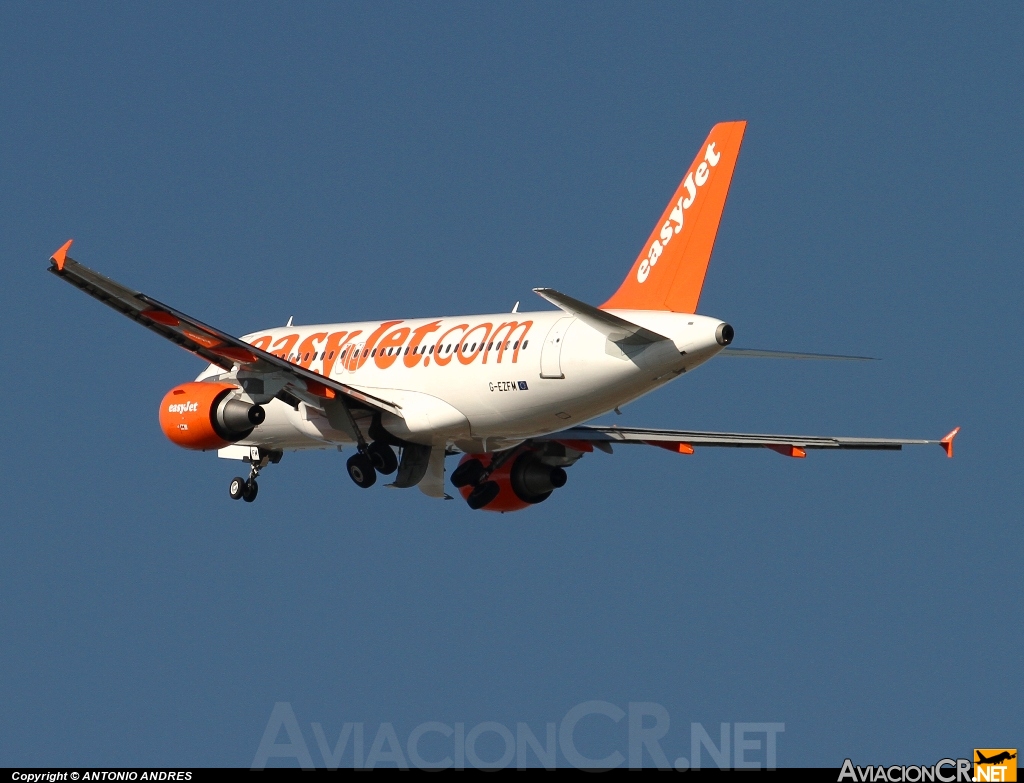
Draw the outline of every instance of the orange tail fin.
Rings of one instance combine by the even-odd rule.
[[[608,309],[666,310],[685,313],[695,313],[746,126],[745,120],[715,125],[626,278],[613,296],[600,307]]]

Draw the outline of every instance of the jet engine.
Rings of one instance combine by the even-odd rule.
[[[159,416],[161,429],[172,442],[181,447],[194,450],[218,449],[245,438],[260,424],[265,420],[265,411],[261,406],[238,399],[235,395],[241,391],[236,385],[217,383],[190,382],[175,387],[166,394],[162,401]]]
[[[538,452],[526,450],[505,462],[492,472],[486,480],[480,481],[493,459],[494,454],[466,454],[452,475],[452,481],[459,489],[460,493],[472,508],[498,512],[517,511],[546,500],[556,488],[564,486],[567,480],[567,473],[562,467],[545,464]]]

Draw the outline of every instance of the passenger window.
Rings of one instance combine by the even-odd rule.
[[[513,348],[516,349],[520,348],[519,347],[519,341],[515,341]]]
[[[431,345],[429,351],[430,354],[432,355],[434,351],[435,346],[433,345]]]
[[[527,348],[528,344],[528,340],[525,340],[522,345],[522,348],[525,350]]]

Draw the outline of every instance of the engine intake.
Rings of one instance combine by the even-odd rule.
[[[166,436],[176,445],[193,450],[218,449],[247,437],[266,417],[265,410],[261,406],[246,402],[231,396],[239,391],[237,386],[219,383],[193,382],[179,385],[166,394],[162,402],[159,415],[161,428]]]
[[[501,512],[516,511],[546,500],[556,488],[564,486],[567,480],[566,471],[561,467],[545,464],[538,453],[532,450],[526,450],[495,469],[484,481],[484,475],[494,458],[493,454],[466,454],[450,478],[471,508]]]

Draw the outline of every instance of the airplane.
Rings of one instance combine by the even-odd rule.
[[[251,502],[257,497],[259,473],[288,451],[325,448],[354,449],[345,466],[358,487],[370,488],[379,475],[396,475],[388,487],[418,487],[426,496],[451,499],[445,488],[445,457],[462,453],[450,481],[471,508],[502,512],[522,510],[545,500],[568,481],[566,470],[595,449],[611,454],[613,445],[647,444],[685,455],[705,447],[764,448],[799,459],[810,449],[898,450],[907,445],[939,444],[951,458],[958,427],[940,440],[783,435],[694,431],[586,424],[682,376],[717,356],[854,360],[866,358],[731,348],[735,332],[729,323],[696,311],[746,127],[745,120],[715,124],[620,287],[599,308],[547,287],[533,290],[557,310],[491,314],[297,326],[271,327],[237,338],[93,271],[68,256],[71,239],[51,257],[48,271],[209,363],[195,380],[174,386],[161,401],[159,419],[164,434],[176,445],[250,463],[248,478],[234,477],[229,488],[231,498]]]
[[[1003,762],[1016,758],[1016,753],[1012,753],[1007,751],[1003,751],[990,758],[986,758],[980,751],[975,751],[978,757],[976,763],[983,764],[981,763],[997,765]]]

